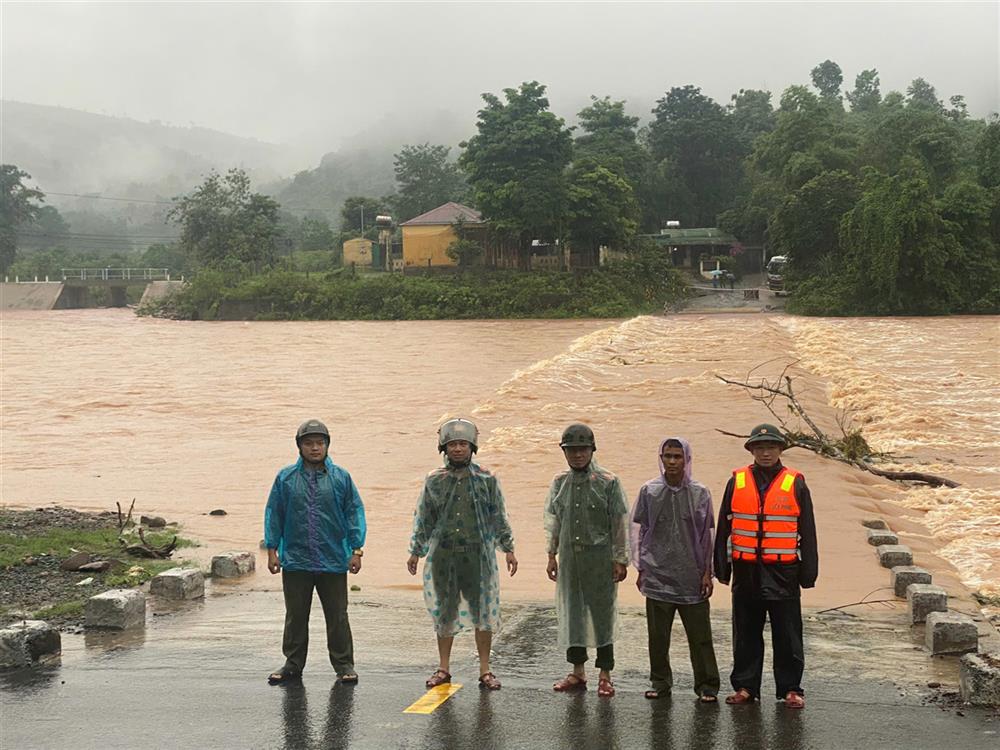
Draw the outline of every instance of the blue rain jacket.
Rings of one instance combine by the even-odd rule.
[[[294,571],[346,573],[353,550],[363,547],[366,534],[364,507],[356,486],[346,470],[334,464],[328,456],[325,461],[325,472],[307,472],[301,459],[278,472],[268,498],[264,519],[266,548],[277,550],[283,569]]]

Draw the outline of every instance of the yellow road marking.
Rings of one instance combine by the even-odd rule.
[[[462,687],[462,684],[452,683],[444,683],[428,690],[426,694],[420,698],[403,711],[404,713],[419,714],[430,714],[446,701]]]

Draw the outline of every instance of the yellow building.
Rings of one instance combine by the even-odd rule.
[[[371,267],[372,263],[372,241],[365,238],[354,238],[343,243],[343,266],[349,266],[353,265],[365,267]]]
[[[458,239],[455,229],[455,224],[460,221],[466,226],[485,226],[479,211],[452,201],[401,224],[404,269],[413,269],[424,267],[446,267],[455,266],[456,262],[447,255],[446,251],[450,244]]]

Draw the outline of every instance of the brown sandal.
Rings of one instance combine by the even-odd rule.
[[[793,691],[789,691],[786,695],[784,701],[786,707],[793,709],[803,709],[805,705],[804,696]]]
[[[433,688],[446,683],[450,683],[452,676],[446,671],[442,669],[438,669],[432,674],[430,678],[425,681],[425,684],[428,689]]]
[[[499,690],[501,687],[501,683],[492,672],[487,672],[480,676],[479,680],[480,686],[490,690]]]
[[[574,673],[569,673],[566,677],[558,681],[553,684],[553,689],[558,692],[566,692],[579,689],[582,690],[587,690],[587,680],[578,676]]]
[[[736,692],[728,696],[725,700],[726,703],[732,705],[739,705],[750,704],[754,702],[754,696],[745,688],[739,688]]]

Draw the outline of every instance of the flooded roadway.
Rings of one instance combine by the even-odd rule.
[[[729,472],[748,458],[738,441],[717,431],[743,432],[771,415],[740,389],[721,383],[715,374],[739,378],[751,371],[774,379],[787,366],[805,406],[830,430],[836,430],[836,406],[850,410],[876,449],[897,451],[903,467],[945,474],[963,483],[961,489],[909,489],[797,450],[786,461],[805,473],[816,500],[821,560],[820,585],[805,594],[805,606],[831,606],[857,600],[885,581],[857,523],[871,513],[883,513],[917,552],[941,557],[942,576],[1000,595],[1000,455],[1000,329],[997,318],[805,319],[763,314],[642,317],[626,321],[518,321],[201,323],[142,319],[123,309],[43,312],[4,312],[2,331],[2,503],[18,506],[62,505],[103,511],[135,498],[137,512],[165,515],[204,543],[194,554],[204,560],[222,548],[257,548],[266,493],[277,469],[295,459],[293,429],[308,416],[324,418],[333,433],[331,456],[353,474],[366,504],[370,530],[361,584],[384,591],[414,587],[404,568],[413,507],[423,475],[437,464],[435,427],[448,416],[473,417],[482,431],[481,462],[499,473],[507,498],[522,570],[505,586],[505,596],[523,600],[549,600],[540,512],[550,477],[563,466],[557,443],[562,426],[578,419],[595,427],[601,463],[620,475],[629,496],[656,471],[656,448],[665,434],[685,435],[694,447],[694,475],[712,489],[718,503]],[[276,590],[279,580],[258,573],[249,586]],[[640,601],[633,587],[624,586],[626,604]],[[214,507],[228,510],[224,518],[204,515]]]

